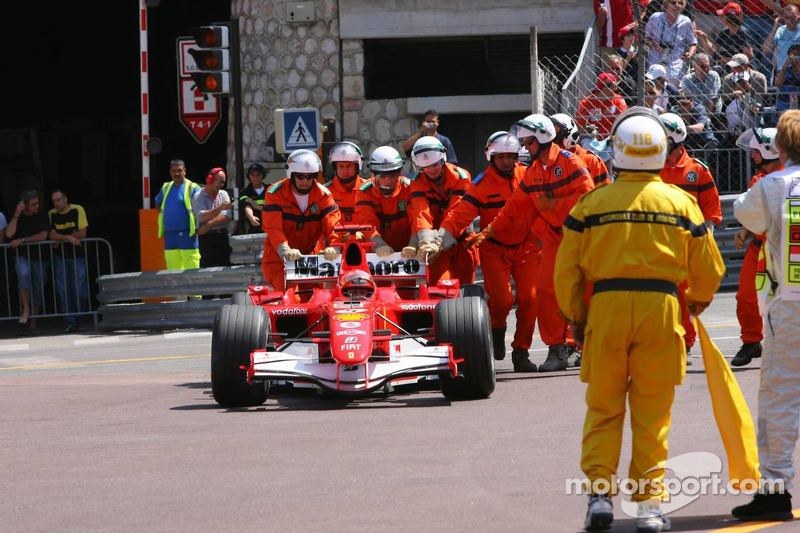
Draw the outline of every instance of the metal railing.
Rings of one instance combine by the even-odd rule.
[[[30,318],[44,318],[73,316],[85,318],[90,316],[97,327],[98,304],[96,298],[98,288],[95,281],[98,276],[113,274],[113,252],[109,242],[100,238],[86,238],[80,240],[83,257],[73,257],[73,244],[62,241],[45,241],[13,247],[8,243],[0,244],[0,278],[3,282],[0,291],[0,320],[19,320],[22,316],[23,308],[20,299],[17,269],[18,256],[29,267],[31,286],[28,290],[31,307]]]

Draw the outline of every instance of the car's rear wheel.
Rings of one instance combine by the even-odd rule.
[[[260,381],[247,384],[247,371],[240,366],[249,367],[251,351],[266,348],[270,325],[268,313],[261,307],[249,305],[223,305],[216,314],[212,332],[211,371],[212,393],[216,402],[224,407],[249,407],[263,404],[267,399],[269,383]]]
[[[247,291],[237,291],[232,294],[231,299],[231,304],[234,305],[247,305],[245,306],[253,305],[252,300],[251,300]]]
[[[488,397],[494,390],[496,382],[488,308],[484,300],[476,296],[443,300],[437,304],[435,311],[435,339],[438,344],[451,344],[455,359],[464,358],[463,362],[458,364],[458,376],[446,375],[441,376],[441,386],[444,396],[450,399],[478,399]]]

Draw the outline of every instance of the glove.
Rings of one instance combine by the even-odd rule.
[[[417,248],[414,246],[407,246],[402,249],[401,254],[402,258],[409,259],[415,257],[417,253]]]
[[[707,308],[708,304],[702,304],[697,303],[693,304],[687,304],[687,309],[691,316],[698,316]]]
[[[289,248],[280,256],[284,262],[291,261],[295,261],[299,260],[302,256],[301,252],[297,249],[293,248]]]
[[[357,241],[362,242],[365,240],[365,237],[362,231],[357,231],[353,234],[355,235]]]
[[[419,247],[417,253],[417,257],[421,260],[425,260],[429,255],[437,254],[440,250],[439,245],[433,242],[422,242]]]
[[[339,257],[340,253],[336,248],[329,246],[320,251],[320,255],[324,256],[325,260],[331,261],[335,260]]]
[[[750,231],[743,227],[742,226],[734,236],[734,242],[737,250],[742,249],[745,245],[747,240],[752,234]]]
[[[583,347],[584,344],[584,334],[585,324],[570,322],[570,331],[572,336],[576,343]]]
[[[473,234],[466,238],[464,242],[466,248],[470,248],[474,246],[479,246],[486,239],[495,235],[493,228],[489,225],[480,232],[481,233]]]
[[[394,253],[394,251],[390,246],[386,245],[383,245],[376,248],[375,252],[379,257],[383,257],[388,256]]]
[[[551,211],[555,209],[557,202],[557,198],[549,198],[545,195],[541,195],[535,198],[535,202],[537,209],[541,212]]]

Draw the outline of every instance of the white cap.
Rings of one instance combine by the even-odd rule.
[[[667,74],[666,68],[662,65],[658,64],[654,64],[649,67],[648,71],[645,76],[647,78],[653,80],[660,78],[666,78]]]

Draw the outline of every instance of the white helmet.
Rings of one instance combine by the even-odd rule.
[[[676,144],[682,143],[687,138],[687,128],[685,122],[678,114],[672,113],[662,113],[658,118],[663,124],[667,132],[668,137]]]
[[[560,129],[558,133],[563,135],[563,144],[565,149],[570,149],[578,143],[580,135],[577,125],[573,118],[566,114],[562,113],[552,115],[550,118],[556,128]]]
[[[417,168],[421,168],[436,164],[440,161],[446,162],[446,150],[442,143],[435,137],[431,136],[423,136],[416,141],[412,149],[411,154],[412,161]]]
[[[531,137],[535,137],[540,144],[544,144],[553,141],[556,135],[555,128],[549,117],[541,114],[532,114],[516,122],[511,128],[510,133],[520,139]]]
[[[287,173],[287,177],[291,178],[293,173],[309,174],[314,173],[319,173],[322,169],[322,165],[319,156],[313,151],[305,149],[301,149],[293,152],[288,157],[286,165]]]
[[[373,151],[370,157],[369,168],[374,172],[387,172],[401,169],[404,165],[404,161],[397,150],[389,146],[380,146]]]
[[[736,141],[736,145],[745,150],[758,150],[763,160],[775,160],[779,159],[779,154],[775,142],[777,132],[777,128],[750,128],[741,134]]]
[[[505,131],[499,131],[492,134],[488,139],[485,148],[485,153],[487,161],[491,161],[493,155],[501,153],[510,153],[519,154],[522,147],[519,141],[516,137]]]
[[[634,106],[618,116],[611,130],[611,135],[613,139],[612,157],[614,169],[637,171],[643,170],[657,172],[663,168],[667,157],[667,134],[663,124],[652,110],[644,107]]]
[[[351,162],[356,163],[359,172],[362,168],[363,154],[360,148],[354,143],[348,141],[344,141],[335,145],[331,150],[329,157],[332,167],[334,162]]]

